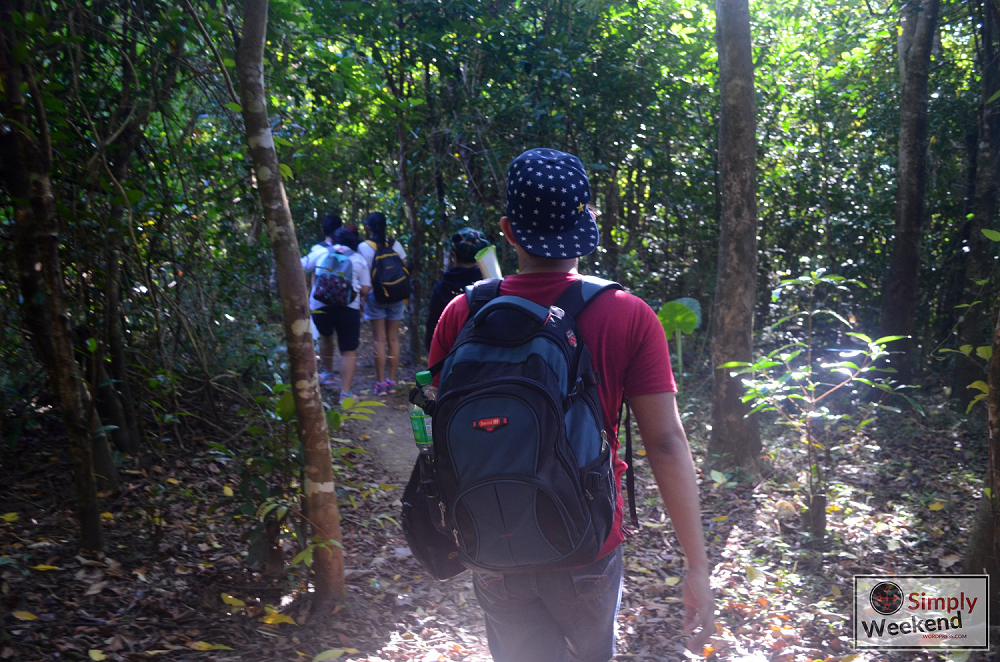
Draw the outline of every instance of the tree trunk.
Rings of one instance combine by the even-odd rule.
[[[913,0],[904,6],[902,12],[902,31],[899,38],[899,61],[901,86],[897,197],[893,247],[889,270],[885,279],[881,318],[881,335],[909,336],[912,332],[916,307],[927,163],[928,111],[927,93],[930,56],[937,17],[939,0]],[[915,344],[910,341],[902,341],[892,349],[905,351],[895,368],[899,371],[897,378],[904,383],[908,381]]]
[[[601,215],[601,245],[605,252],[600,259],[604,271],[610,280],[618,281],[619,277],[620,248],[612,235],[613,230],[619,222],[621,214],[621,199],[619,185],[617,179],[617,169],[612,168],[607,171],[608,175],[604,187],[604,208]]]
[[[72,461],[82,547],[95,551],[103,551],[105,545],[93,470],[92,439],[87,417],[88,405],[75,360],[59,254],[59,227],[54,212],[54,200],[49,173],[51,154],[48,125],[40,93],[25,62],[14,59],[17,37],[9,27],[15,5],[9,0],[0,0],[0,71],[4,85],[4,114],[11,119],[12,132],[4,139],[3,169],[10,197],[15,201],[14,215],[21,290],[26,322],[59,402],[66,428]],[[30,119],[21,83],[26,84],[36,102]]]
[[[129,442],[125,437],[125,416],[110,378],[104,366],[104,358],[99,344],[95,346],[95,351],[91,352],[88,342],[91,338],[96,342],[92,329],[82,324],[75,329],[75,341],[76,357],[89,385],[89,391],[94,395],[93,402],[100,420],[114,428],[97,434],[107,434],[114,446],[121,452],[132,452],[125,449]],[[99,424],[93,428],[98,429],[103,426]],[[95,448],[95,454],[99,449]]]
[[[329,437],[316,369],[316,356],[311,332],[305,275],[300,264],[300,253],[270,128],[266,106],[263,61],[267,23],[268,0],[244,0],[243,33],[237,49],[237,70],[240,86],[243,119],[268,232],[274,256],[288,353],[299,437],[304,453],[306,469],[305,489],[309,515],[314,537],[333,542],[315,550],[313,567],[315,579],[312,614],[317,615],[332,602],[345,598],[344,563]]]
[[[440,227],[441,242],[439,247],[442,271],[446,271],[451,266],[449,244],[450,224],[446,202],[444,180],[442,169],[442,162],[445,156],[444,132],[440,129],[435,98],[429,64],[425,63],[425,92],[427,105],[428,123],[431,128],[432,134],[430,145],[432,151],[433,167],[433,174]]]
[[[121,452],[133,454],[139,451],[140,433],[129,378],[123,330],[124,321],[121,310],[121,298],[120,275],[121,253],[115,248],[107,250],[106,267],[105,319],[108,349],[110,354],[113,383],[108,386],[121,406],[125,430],[122,440]]]
[[[753,320],[757,263],[757,216],[755,174],[755,113],[754,78],[748,4],[747,0],[717,0],[717,45],[719,54],[721,99],[718,159],[719,163],[720,234],[716,288],[713,307],[713,367],[731,361],[752,362]],[[716,368],[713,375],[712,404],[712,431],[708,447],[709,465],[721,468],[739,466],[754,474],[761,445],[756,417],[743,417],[750,409],[741,400],[744,390],[740,379],[729,376],[729,370]]]
[[[988,279],[994,263],[990,258],[990,243],[981,230],[991,228],[994,224],[998,191],[998,157],[1000,151],[1000,104],[996,100],[987,103],[1000,86],[1000,74],[998,70],[996,40],[999,15],[993,3],[984,3],[984,16],[982,21],[979,59],[982,64],[982,107],[974,185],[968,234],[968,252],[965,263],[963,304],[971,304],[978,299],[981,303],[975,308],[961,310],[957,346],[970,345],[976,347],[984,344],[989,333],[983,310],[993,298],[988,291],[974,281]],[[981,367],[964,357],[957,357],[953,374],[953,394],[964,407],[971,401],[976,391],[967,387],[983,377]]]
[[[108,217],[105,264],[105,292],[104,311],[105,339],[111,360],[111,370],[114,381],[110,386],[112,393],[107,397],[117,400],[123,416],[123,428],[119,436],[119,447],[122,452],[135,453],[139,451],[141,437],[128,372],[128,362],[125,354],[124,323],[121,307],[121,255],[123,239],[123,219],[126,215],[128,201],[124,199],[120,205],[112,203]],[[147,125],[154,109],[168,97],[176,82],[186,42],[182,37],[172,41],[169,65],[164,68],[162,79],[157,80],[150,100],[133,98],[139,91],[132,89],[137,45],[136,38],[127,38],[122,57],[122,75],[123,85],[118,111],[121,116],[131,117],[106,150],[110,161],[107,166],[113,180],[112,197],[120,197],[129,171],[129,162],[143,135],[143,127]],[[141,32],[142,26],[131,25],[134,34]],[[127,221],[132,221],[129,213]]]
[[[955,307],[961,304],[965,289],[966,258],[969,247],[969,234],[971,225],[972,203],[975,196],[976,176],[976,166],[979,150],[979,125],[982,120],[982,107],[976,114],[976,122],[965,135],[964,140],[966,159],[966,178],[962,209],[962,220],[954,234],[948,241],[952,249],[942,265],[941,272],[947,277],[947,284],[938,298],[936,314],[937,324],[936,337],[943,338],[952,335],[958,317]]]
[[[1000,577],[1000,317],[998,317],[992,341],[993,357],[989,364],[988,375],[989,393],[987,397],[989,449],[989,462],[985,483],[990,492],[983,496],[975,516],[964,561],[964,572],[972,574],[988,573],[992,578]],[[1000,625],[1000,591],[993,590],[990,599],[991,624]]]
[[[412,288],[409,300],[409,315],[410,319],[409,330],[411,356],[414,365],[421,365],[421,349],[423,345],[420,336],[421,285],[423,280],[422,258],[424,227],[418,216],[407,166],[408,148],[407,132],[401,115],[402,111],[397,111],[400,115],[397,119],[397,135],[399,142],[399,163],[398,184],[407,214],[411,233],[411,239],[409,248],[410,276]]]

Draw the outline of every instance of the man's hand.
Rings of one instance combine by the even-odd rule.
[[[699,632],[690,638],[686,648],[701,656],[704,647],[715,633],[714,613],[715,609],[714,597],[709,582],[708,570],[688,570],[683,586],[683,596],[685,604],[684,630],[686,634],[691,634],[695,629],[700,628]]]

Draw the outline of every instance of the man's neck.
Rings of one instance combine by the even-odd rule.
[[[577,273],[578,269],[578,258],[562,259],[551,259],[539,258],[532,256],[522,259],[526,256],[519,255],[519,273],[523,274],[534,273]]]

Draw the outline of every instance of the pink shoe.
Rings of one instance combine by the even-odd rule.
[[[396,381],[389,379],[387,379],[385,383],[385,390],[386,394],[390,394],[395,393],[397,385]]]
[[[381,382],[377,382],[373,388],[373,395],[378,396],[385,396],[387,393],[387,389],[386,384]]]

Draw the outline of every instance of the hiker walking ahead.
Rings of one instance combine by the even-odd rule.
[[[310,308],[313,320],[319,333],[321,370],[319,378],[321,385],[331,389],[336,387],[333,365],[334,353],[333,334],[335,330],[341,357],[341,375],[340,398],[353,397],[352,385],[360,336],[360,311],[361,303],[370,290],[370,281],[366,262],[356,251],[358,244],[357,236],[347,228],[341,226],[340,217],[328,213],[323,222],[325,240],[313,246],[309,254],[301,258],[302,268],[313,275],[310,293]]]
[[[474,283],[483,277],[474,257],[481,250],[489,245],[483,232],[466,226],[454,234],[451,238],[452,249],[451,254],[452,267],[443,273],[442,278],[435,284],[430,298],[428,318],[425,330],[425,349],[429,350],[435,328],[447,304],[455,297],[463,293],[466,286]]]
[[[386,236],[386,217],[381,212],[373,212],[364,220],[369,240],[359,245],[359,252],[365,258],[369,270],[372,288],[365,302],[365,319],[371,321],[374,340],[376,376],[377,380],[372,393],[379,396],[394,392],[397,384],[395,379],[400,358],[399,337],[399,327],[404,315],[405,300],[410,294],[409,274],[404,265],[406,254],[401,244],[395,240],[390,241]],[[388,373],[385,367],[388,359]]]
[[[688,570],[683,588],[686,632],[696,631],[688,646],[699,654],[714,630],[714,604],[702,531],[695,469],[675,401],[675,388],[664,330],[652,310],[640,299],[615,288],[585,287],[577,273],[578,257],[593,252],[600,241],[587,176],[578,157],[551,149],[533,149],[519,156],[509,167],[505,216],[499,221],[504,236],[517,252],[520,272],[501,281],[498,291],[471,294],[474,307],[484,313],[469,327],[470,297],[455,297],[445,310],[435,330],[429,358],[432,367],[446,358],[433,424],[437,478],[446,498],[456,479],[483,474],[444,506],[466,565],[481,565],[474,575],[475,591],[485,614],[490,651],[497,662],[606,662],[614,656],[615,626],[622,588],[623,503],[620,496],[602,512],[600,495],[607,494],[600,461],[611,462],[618,489],[626,465],[618,459],[617,418],[622,397],[627,398],[637,420],[647,458],[687,560]],[[476,349],[475,340],[501,347],[514,330],[493,329],[490,319],[522,320],[526,309],[542,328],[558,328],[568,351],[577,349],[580,339],[592,355],[590,369],[571,390],[564,426],[557,398],[545,398],[526,384],[519,393],[515,377],[485,396],[497,379],[477,382],[486,386],[462,390],[462,379],[479,380],[477,361],[491,361]],[[539,473],[541,465],[570,472],[575,452],[561,445],[556,452],[563,459],[555,463],[550,447],[538,445],[536,429],[582,429],[575,416],[592,416],[576,408],[581,399],[589,402],[595,388],[604,425],[587,418],[597,436],[598,460],[579,458],[594,523],[605,517],[613,523],[603,543],[592,562],[567,569],[522,570],[538,559],[553,558],[576,543],[566,541],[573,531],[542,517],[552,498],[561,498]],[[507,481],[490,481],[502,470],[498,464],[516,462]],[[560,326],[561,320],[582,307],[575,319],[577,334]],[[481,566],[513,567],[521,571],[483,572]],[[524,369],[547,381],[538,363]],[[506,449],[504,458],[489,454],[499,445]],[[502,373],[504,364],[498,359],[489,369]],[[525,306],[508,297],[521,297],[535,303]],[[549,541],[545,547],[531,546],[532,539]],[[487,482],[495,494],[477,489]],[[605,431],[612,446],[600,445]],[[558,363],[564,351],[548,355]],[[599,291],[586,306],[587,292]],[[557,529],[563,539],[551,537]]]

